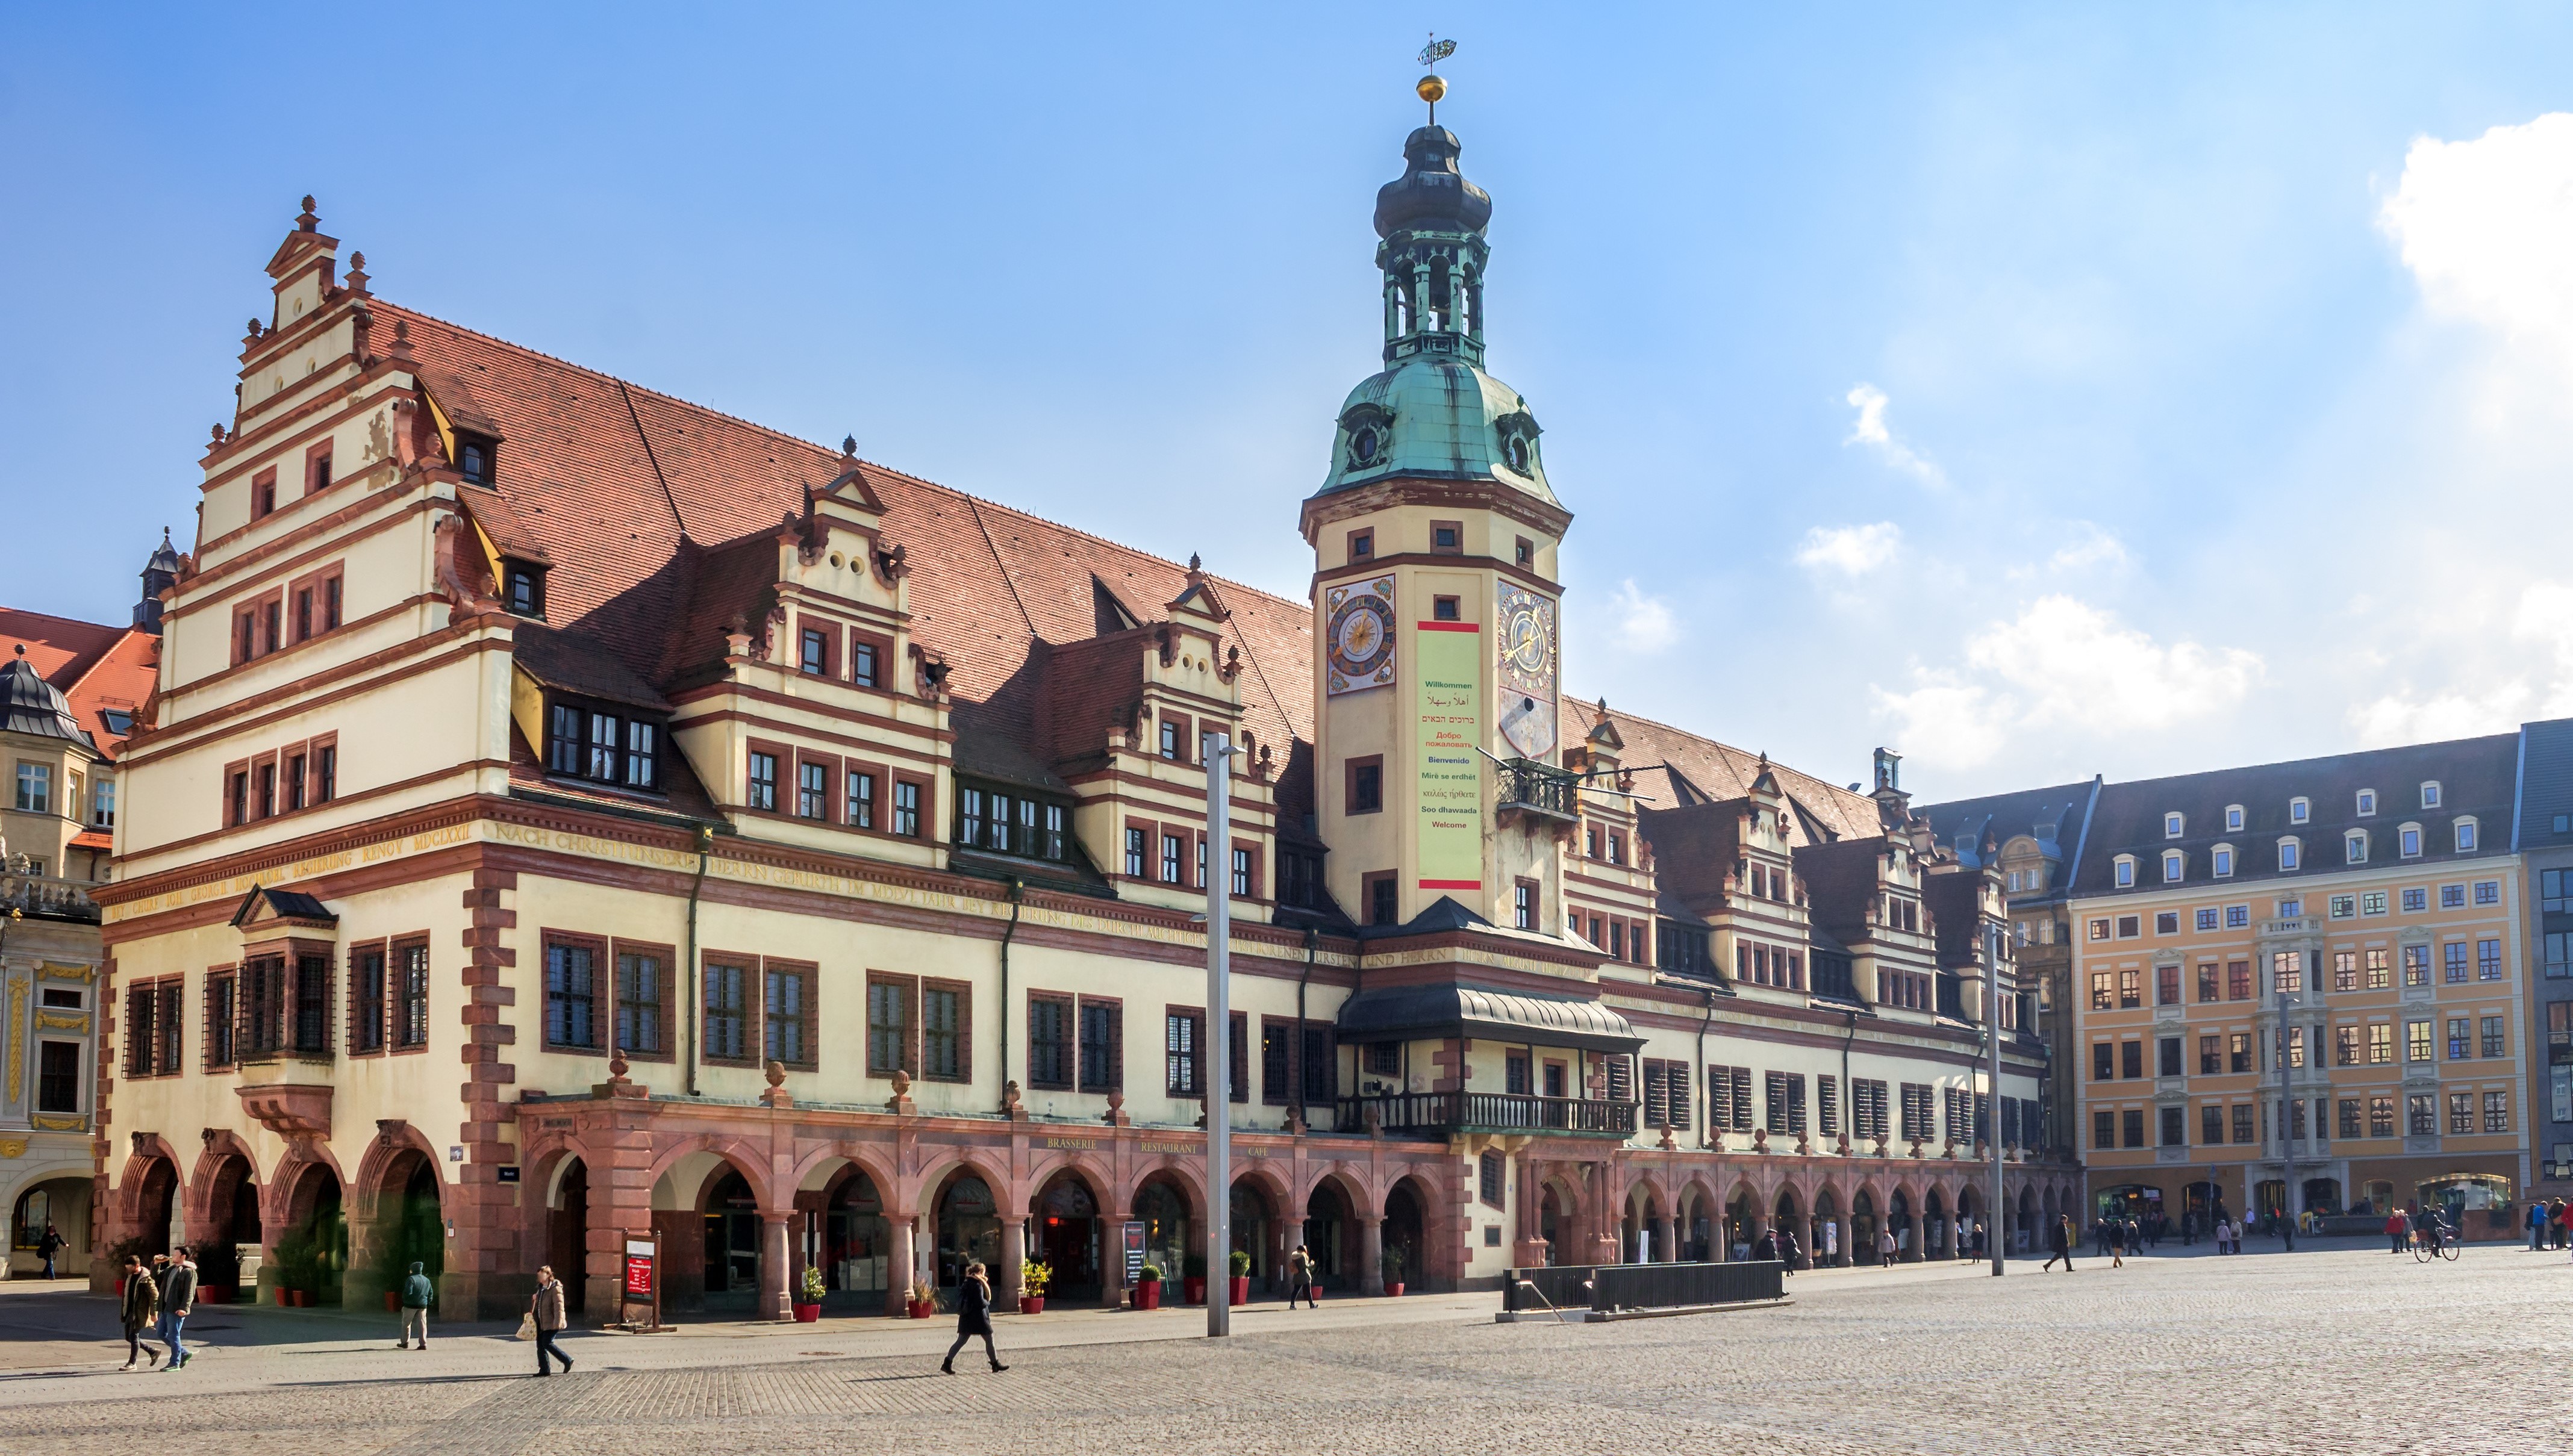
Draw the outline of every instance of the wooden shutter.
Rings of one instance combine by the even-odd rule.
[[[1669,1121],[1674,1130],[1683,1131],[1689,1130],[1693,1124],[1690,1069],[1688,1064],[1675,1061],[1665,1064],[1665,1075],[1668,1081],[1667,1099]]]

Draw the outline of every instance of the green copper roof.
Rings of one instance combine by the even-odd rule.
[[[1393,478],[1487,480],[1518,489],[1549,503],[1557,503],[1546,481],[1537,443],[1539,428],[1517,391],[1472,365],[1455,360],[1415,356],[1359,383],[1348,395],[1339,414],[1330,468],[1319,495]]]

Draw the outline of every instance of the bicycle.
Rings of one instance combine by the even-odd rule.
[[[2416,1262],[2427,1262],[2438,1259],[2454,1261],[2459,1257],[2459,1242],[2454,1232],[2442,1220],[2434,1230],[2416,1227],[2413,1233],[2413,1252]]]

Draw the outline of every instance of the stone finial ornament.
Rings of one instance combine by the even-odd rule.
[[[307,195],[302,198],[302,210],[295,221],[298,231],[309,233],[318,231],[318,217],[316,199],[311,195]]]

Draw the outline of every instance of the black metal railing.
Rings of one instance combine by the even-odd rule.
[[[1544,1131],[1624,1137],[1633,1135],[1637,1124],[1637,1103],[1628,1101],[1464,1092],[1393,1093],[1337,1099],[1335,1129],[1344,1132],[1366,1130],[1372,1112],[1374,1124],[1390,1131],[1464,1129],[1506,1131]]]
[[[1630,1309],[1681,1308],[1783,1298],[1784,1263],[1774,1260],[1756,1261],[1622,1264],[1602,1266],[1554,1266],[1508,1270],[1504,1282],[1504,1310],[1585,1309],[1603,1312]]]
[[[1511,759],[1497,766],[1497,807],[1501,810],[1523,810],[1568,819],[1579,817],[1578,777],[1528,759]]]

